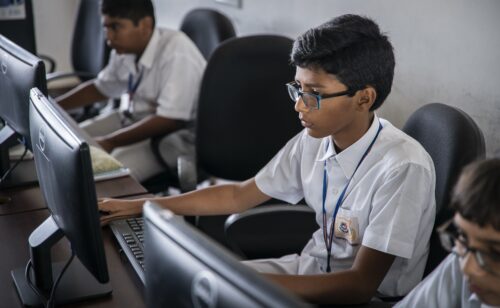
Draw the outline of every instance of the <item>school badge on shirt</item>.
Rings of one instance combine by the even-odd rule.
[[[357,217],[353,217],[341,216],[340,212],[335,221],[335,226],[334,235],[338,238],[342,238],[348,241],[352,245],[360,244],[359,230],[358,221]]]

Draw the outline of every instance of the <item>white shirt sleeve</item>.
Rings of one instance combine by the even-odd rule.
[[[406,162],[394,167],[380,180],[384,181],[373,197],[372,204],[372,209],[369,216],[369,222],[364,234],[362,245],[374,249],[404,258],[411,258],[417,241],[426,240],[417,238],[419,234],[430,235],[433,226],[435,213],[433,205],[434,195],[431,171],[418,164]]]
[[[273,158],[266,166],[259,171],[255,178],[257,186],[263,193],[274,198],[285,201],[289,203],[295,204],[303,198],[303,192],[300,172],[303,136],[306,131],[304,130],[291,139]]]
[[[183,42],[187,39],[180,35],[174,38],[178,41],[170,43],[180,45],[176,51],[165,63],[162,63],[162,73],[160,77],[161,90],[158,97],[158,106],[156,111],[157,115],[165,117],[183,120],[190,120],[193,116],[194,107],[197,103],[205,62],[198,55],[194,55],[195,50],[191,50],[196,47],[190,45],[189,42]]]
[[[109,61],[105,68],[99,73],[97,77],[94,81],[94,84],[99,91],[104,95],[110,98],[118,98],[127,91],[127,82],[120,79],[120,70],[127,69],[121,66],[120,56],[116,54],[116,50],[112,50]]]
[[[395,305],[396,308],[415,307],[441,308],[442,307],[461,307],[463,287],[463,276],[460,270],[458,259],[456,256],[450,254],[434,271],[421,282],[401,301]]]

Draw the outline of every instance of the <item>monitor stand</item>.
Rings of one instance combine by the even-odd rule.
[[[13,143],[14,145],[16,140],[15,133],[8,125],[4,125],[0,130],[0,179],[10,167],[9,148]],[[9,203],[11,201],[10,197],[0,193],[0,205]],[[0,183],[0,189],[4,186]]]
[[[6,189],[19,187],[36,185],[38,182],[34,161],[34,159],[21,161],[10,174],[5,179],[0,185],[1,189]],[[18,139],[18,134],[7,125],[5,125],[0,131],[0,178],[14,165],[15,161],[11,161],[9,154],[9,149],[14,146],[20,143]],[[2,204],[2,198],[0,195],[0,204]],[[8,197],[4,197],[5,199],[9,199]]]
[[[29,273],[31,282],[48,298],[54,281],[58,276],[66,262],[56,263],[52,264],[50,253],[51,247],[59,241],[64,235],[50,215],[30,236],[29,241],[31,260],[33,265]],[[63,275],[56,291],[55,302],[56,306],[97,298],[109,295],[112,291],[110,283],[101,284],[94,277],[82,264],[75,256],[72,262]],[[25,274],[25,267],[12,270],[11,274],[18,293],[23,304],[29,307],[37,307],[42,306],[42,303],[27,282]]]
[[[36,172],[35,162],[33,158],[28,160],[24,160],[19,163],[15,168],[10,175],[6,180],[1,186],[4,189],[16,188],[21,187],[34,186],[38,184],[38,180]],[[11,165],[12,165],[16,162],[10,161]]]
[[[10,167],[9,148],[17,143],[17,139],[16,132],[6,125],[0,129],[0,177],[4,175],[5,173]]]

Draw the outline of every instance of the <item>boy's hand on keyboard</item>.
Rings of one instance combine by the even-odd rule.
[[[143,206],[142,202],[138,202],[138,200],[127,200],[111,199],[105,198],[107,199],[100,199],[98,202],[98,207],[101,214],[100,220],[102,226],[107,225],[112,220],[135,216],[141,215]]]

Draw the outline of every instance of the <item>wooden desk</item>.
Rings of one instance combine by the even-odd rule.
[[[1,192],[1,195],[8,196],[13,200],[6,204],[0,204],[0,216],[47,208],[43,200],[41,192],[38,186],[33,187],[6,190]],[[96,184],[96,193],[98,198],[108,197],[119,198],[140,195],[147,193],[147,191],[136,180],[129,176],[98,182]]]
[[[23,307],[20,301],[9,271],[25,266],[29,256],[27,240],[32,231],[47,218],[49,214],[48,210],[40,209],[27,212],[0,216],[0,241],[2,248],[0,258],[0,307]],[[113,292],[110,297],[70,305],[70,307],[145,307],[143,286],[126,259],[120,255],[112,233],[108,228],[103,228],[103,238],[109,274]],[[65,261],[69,256],[68,242],[64,239],[55,245],[52,251],[53,261]]]

